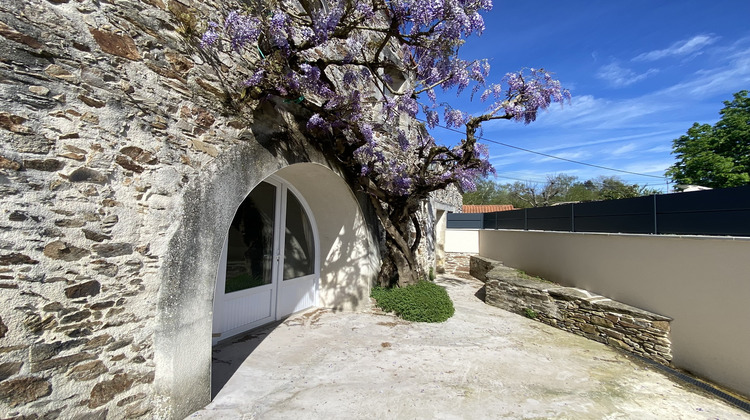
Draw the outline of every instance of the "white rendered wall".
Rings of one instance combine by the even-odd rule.
[[[445,235],[445,251],[448,252],[475,253],[479,253],[479,230],[447,229]]]
[[[342,310],[360,310],[368,307],[370,287],[378,272],[380,259],[378,246],[375,242],[357,201],[345,181],[329,169],[317,164],[308,163],[288,166],[275,174],[292,184],[300,192],[311,209],[317,224],[320,243],[320,257],[321,276],[319,285],[318,306]]]
[[[578,233],[501,230],[483,230],[479,232],[480,255],[501,261],[506,265],[569,286],[579,287],[640,308],[673,318],[671,336],[674,365],[687,370],[746,395],[750,395],[750,304],[750,238]]]

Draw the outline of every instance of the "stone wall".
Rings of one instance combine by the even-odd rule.
[[[158,396],[153,392],[156,373],[154,340],[161,269],[169,233],[182,210],[182,190],[200,174],[202,167],[229,148],[240,133],[212,102],[208,90],[196,90],[202,81],[207,87],[217,83],[209,69],[198,67],[175,30],[178,23],[160,0],[151,5],[135,1],[112,3],[90,1],[60,2],[7,0],[0,5],[0,137],[0,316],[7,329],[0,337],[0,417],[83,418],[156,416],[160,412]]]
[[[298,122],[291,105],[273,104],[257,107],[234,107],[227,94],[227,83],[184,37],[198,20],[214,19],[233,5],[225,1],[126,0],[110,1],[82,0],[3,0],[0,4],[0,256],[0,418],[182,418],[210,400],[210,344],[212,300],[218,254],[235,209],[254,185],[285,166],[313,161],[337,174],[339,170],[294,129]],[[232,67],[232,56],[220,56],[221,65]],[[430,246],[421,255],[429,261]]]
[[[430,196],[432,202],[436,203],[437,207],[444,209],[453,213],[461,213],[463,202],[461,193],[455,185],[450,185],[449,187],[443,190],[434,191]]]
[[[424,258],[420,261],[424,267],[430,267],[425,275],[430,276],[430,269],[434,273],[443,273],[445,269],[445,244],[447,213],[461,212],[462,202],[462,197],[458,189],[455,185],[450,185],[447,189],[431,192],[427,207],[423,211],[427,227],[425,233],[425,238],[423,252],[419,252],[431,258],[428,260]]]
[[[547,324],[608,345],[614,346],[665,365],[670,365],[672,358],[671,344],[669,336],[671,318],[666,317],[643,310],[577,288],[563,287],[554,283],[528,276],[518,271],[496,262],[490,270],[486,272],[486,303],[543,322]],[[489,259],[472,256],[472,267],[475,259],[482,260],[484,266],[493,261]]]
[[[487,280],[487,273],[493,269],[501,264],[500,262],[487,258],[477,255],[473,255],[470,259],[470,274],[474,277],[484,282],[488,281]]]

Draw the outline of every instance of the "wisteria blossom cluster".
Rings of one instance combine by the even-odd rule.
[[[458,50],[468,36],[481,34],[485,26],[481,13],[492,9],[492,0],[259,0],[250,2],[246,9],[229,12],[222,21],[208,22],[199,46],[208,54],[231,54],[247,64],[241,69],[235,69],[246,96],[259,100],[277,98],[296,104],[309,115],[305,128],[323,152],[333,155],[370,196],[384,225],[395,227],[386,234],[406,254],[410,254],[404,242],[414,227],[412,217],[420,203],[430,192],[455,184],[466,190],[474,189],[474,180],[493,171],[486,148],[477,143],[475,134],[481,123],[493,119],[509,119],[528,123],[534,121],[539,110],[569,98],[569,93],[543,69],[510,73],[498,84],[488,84],[490,66],[486,60],[466,61],[458,57]],[[436,89],[482,92],[480,99],[489,105],[486,113],[474,116],[437,102]],[[416,119],[421,110],[429,126],[466,127],[466,139],[452,148],[437,143]]]

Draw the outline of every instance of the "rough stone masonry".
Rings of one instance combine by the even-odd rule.
[[[186,365],[171,353],[193,351],[189,335],[173,340],[171,328],[192,312],[203,312],[210,322],[210,295],[184,279],[197,268],[208,271],[195,256],[209,240],[215,229],[197,218],[196,204],[206,197],[220,196],[222,186],[208,183],[230,164],[245,170],[259,166],[270,172],[295,162],[316,162],[336,168],[291,133],[283,150],[270,150],[265,139],[286,131],[292,118],[284,110],[228,109],[225,82],[184,37],[200,19],[215,18],[232,5],[220,1],[164,0],[2,0],[0,10],[0,418],[180,418],[207,403],[205,386],[197,391],[190,385],[203,380],[211,367]],[[184,220],[198,220],[199,232],[182,234]],[[176,249],[184,253],[186,262],[168,258]],[[221,57],[223,65],[231,66],[230,57]],[[210,348],[200,350],[210,361]],[[179,370],[186,383],[174,379]]]
[[[0,161],[1,220],[0,225],[0,317],[0,415],[11,418],[34,414],[42,418],[67,417],[94,418],[147,416],[159,409],[152,390],[155,374],[153,334],[156,311],[157,275],[166,243],[160,238],[169,230],[182,187],[223,149],[216,139],[240,137],[231,120],[218,116],[208,89],[196,92],[201,83],[210,89],[217,81],[200,71],[190,72],[197,65],[179,40],[173,16],[163,3],[124,2],[120,3],[7,1],[0,5],[0,95],[2,99]]]
[[[671,343],[669,335],[671,318],[640,309],[581,289],[570,287],[563,287],[555,283],[528,276],[497,261],[479,256],[471,256],[471,274],[486,283],[486,303],[542,322],[564,330],[630,352],[670,367],[672,359]]]

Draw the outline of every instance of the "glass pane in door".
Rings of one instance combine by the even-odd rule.
[[[262,181],[248,196],[238,208],[229,230],[228,241],[225,294],[272,283],[272,274],[276,186]]]
[[[311,225],[306,213],[301,204],[291,191],[287,190],[287,199],[285,229],[284,259],[283,272],[283,279],[287,280],[311,274],[314,272],[314,242]]]

